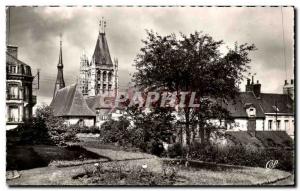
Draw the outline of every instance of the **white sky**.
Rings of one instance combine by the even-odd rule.
[[[10,31],[10,43],[19,46],[19,59],[32,66],[32,72],[36,73],[37,68],[41,68],[41,88],[38,92],[38,104],[45,102],[49,104],[52,98],[57,69],[59,45],[59,33],[63,32],[63,51],[64,73],[66,85],[75,83],[79,72],[79,58],[84,49],[91,59],[99,29],[98,22],[102,16],[106,18],[108,25],[106,32],[112,58],[117,57],[119,61],[119,80],[121,86],[126,86],[130,79],[130,73],[134,72],[133,62],[142,45],[141,40],[145,38],[145,29],[151,29],[163,35],[182,32],[188,34],[198,30],[207,33],[217,40],[223,40],[227,46],[233,46],[235,41],[239,43],[254,43],[258,49],[249,56],[252,60],[250,72],[256,73],[255,80],[259,80],[262,84],[262,92],[281,93],[286,74],[284,59],[282,32],[281,7],[234,7],[167,7],[161,8],[147,7],[67,7],[41,7],[37,8],[27,7],[11,8]],[[293,8],[283,8],[283,19],[287,73],[287,80],[293,79],[294,59],[294,38],[294,12]],[[240,87],[244,91],[244,83]]]

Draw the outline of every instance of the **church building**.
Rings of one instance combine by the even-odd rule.
[[[65,87],[63,75],[62,46],[62,42],[60,40],[60,46],[59,59],[57,67],[57,77],[54,89],[53,99],[51,105],[55,116],[62,117],[64,118],[67,125],[78,124],[84,126],[93,126],[95,125],[100,127],[105,121],[111,118],[116,109],[106,107],[99,102],[103,98],[112,101],[117,96],[118,90],[118,60],[114,58],[114,62],[112,61],[105,33],[106,22],[102,20],[100,22],[100,31],[99,31],[93,55],[90,62],[85,54],[81,56],[80,63],[80,75],[77,83]]]
[[[98,35],[96,44],[93,55],[90,62],[87,57],[84,53],[81,57],[80,66],[80,72],[79,83],[80,89],[83,95],[87,97],[99,95],[110,96],[116,96],[118,91],[118,61],[116,58],[112,61],[105,33],[106,21],[100,20],[100,30]]]

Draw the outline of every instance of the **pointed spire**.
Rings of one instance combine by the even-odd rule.
[[[58,90],[65,87],[65,84],[63,74],[63,68],[62,51],[62,34],[60,34],[60,46],[59,59],[57,67],[57,76],[54,90],[53,99],[54,99]]]
[[[105,33],[106,21],[102,18],[99,23],[100,29],[93,56],[93,58],[92,58],[95,64],[99,66],[100,65],[106,65],[113,66],[113,63],[110,54],[108,45]]]
[[[63,68],[62,52],[62,33],[60,33],[60,46],[59,59],[57,67],[59,67]]]
[[[106,23],[106,19],[105,21],[103,16],[99,22],[100,31],[99,29],[100,34],[105,34]]]

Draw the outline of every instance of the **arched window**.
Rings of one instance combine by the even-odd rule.
[[[101,74],[100,70],[97,70],[97,80],[101,80]]]
[[[106,72],[103,72],[103,81],[106,81],[107,76],[105,75],[107,75]]]
[[[112,73],[110,71],[108,74],[108,81],[111,82],[112,78]]]

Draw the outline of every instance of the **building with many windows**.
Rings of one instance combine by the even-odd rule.
[[[294,93],[293,86],[289,86],[289,91],[286,91],[287,85],[287,81],[283,87],[283,94],[265,93],[261,93],[261,85],[257,80],[256,84],[252,78],[252,82],[248,78],[245,92],[240,92],[237,97],[226,105],[227,108],[234,120],[233,124],[232,122],[225,125],[228,130],[239,131],[285,131],[290,137],[294,138],[294,104],[293,97]]]
[[[32,84],[34,77],[31,72],[31,67],[18,59],[18,47],[9,45],[8,44],[6,54],[6,125],[7,129],[12,129],[17,127],[18,125],[23,123],[28,120],[32,117],[32,109],[36,102],[36,96],[33,95],[32,88]]]

